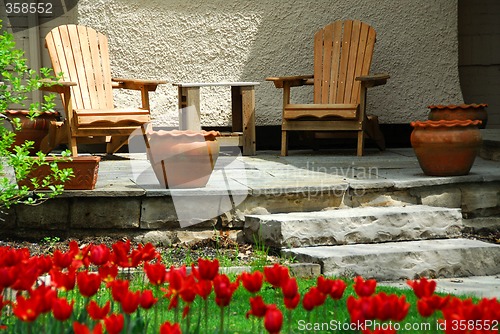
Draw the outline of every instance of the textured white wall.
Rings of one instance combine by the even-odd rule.
[[[266,76],[312,74],[313,33],[330,22],[341,19],[359,19],[372,25],[378,33],[371,73],[387,72],[392,76],[387,85],[374,88],[369,91],[369,113],[378,114],[382,123],[404,123],[426,117],[428,104],[463,102],[458,77],[457,0],[297,0],[252,1],[244,0],[153,0],[143,1],[121,0],[80,0],[78,7],[78,23],[93,27],[109,36],[113,76],[166,80],[172,82],[219,81],[261,81],[256,93],[257,125],[280,125],[281,113],[281,91],[274,88],[273,84],[264,80]],[[229,125],[229,93],[226,88],[202,88],[202,125]],[[177,126],[177,89],[168,83],[151,95],[152,110],[156,125]],[[292,91],[292,101],[309,102],[312,97],[311,86]],[[120,92],[116,97],[117,106],[138,100],[137,94]]]

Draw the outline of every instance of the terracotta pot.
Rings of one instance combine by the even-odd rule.
[[[484,129],[486,126],[488,118],[487,112],[485,108],[489,105],[485,104],[461,104],[459,105],[432,105],[428,107],[430,110],[429,116],[429,120],[439,121],[440,120],[479,120],[482,122],[479,126],[480,129]]]
[[[426,175],[437,176],[455,176],[468,174],[472,166],[481,144],[481,136],[478,126],[481,121],[463,120],[441,120],[437,121],[413,122],[410,124],[414,127],[411,137],[411,143],[420,165]]]
[[[71,157],[71,161],[61,161],[57,162],[58,168],[61,169],[72,168],[74,176],[64,183],[64,190],[93,190],[97,181],[99,164],[101,158],[93,156],[78,156],[76,157]],[[30,189],[34,189],[30,179],[36,178],[40,181],[46,176],[51,174],[50,167],[49,165],[42,165],[31,171],[24,180],[18,181],[18,185],[21,186],[26,185]],[[55,159],[52,157],[47,157],[46,160],[52,163]]]
[[[207,184],[214,167],[219,154],[219,144],[215,138],[221,134],[216,131],[192,131],[188,130],[182,131],[178,130],[166,131],[147,131],[148,146],[147,155],[157,178],[161,185],[166,188],[194,188],[203,187]]]
[[[13,145],[22,145],[27,140],[34,141],[33,149],[29,150],[30,155],[33,155],[40,150],[40,146],[43,139],[48,134],[50,122],[56,120],[59,116],[59,112],[44,112],[32,120],[28,118],[29,112],[28,110],[6,110],[5,115],[12,120],[16,118],[20,119],[21,126],[20,130],[15,131],[16,135],[15,141]]]

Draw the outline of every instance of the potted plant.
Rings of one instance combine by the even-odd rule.
[[[18,117],[9,118],[5,115],[7,110],[15,108],[19,105],[23,106],[31,91],[38,89],[42,86],[41,80],[45,78],[51,78],[49,69],[40,69],[40,76],[36,71],[29,69],[23,56],[23,51],[16,48],[13,35],[5,31],[0,36],[0,113],[4,126],[0,126],[0,211],[14,204],[21,203],[31,204],[46,200],[59,194],[63,191],[63,185],[59,184],[48,185],[49,192],[33,192],[27,187],[18,187],[17,181],[27,176],[32,168],[38,164],[49,165],[48,161],[41,161],[45,155],[40,152],[37,153],[38,161],[29,157],[29,151],[33,149],[33,142],[29,140],[14,146],[16,131],[20,126],[20,121]],[[29,106],[28,116],[33,119],[39,114],[53,110],[55,95],[44,96],[44,104],[34,103]],[[70,177],[71,171],[59,171],[55,165],[52,170],[54,179],[63,182]]]

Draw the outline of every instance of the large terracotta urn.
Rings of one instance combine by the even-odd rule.
[[[429,120],[437,121],[440,120],[479,120],[482,122],[479,126],[480,129],[484,129],[486,126],[488,118],[487,112],[486,110],[487,104],[462,104],[458,105],[432,105],[427,107],[430,109],[429,116]]]
[[[478,128],[480,120],[448,120],[432,121],[422,121],[412,122],[413,130],[411,136],[411,143],[421,168],[426,175],[435,176],[456,176],[468,174],[478,153],[481,143],[481,134]]]
[[[219,154],[219,144],[215,138],[221,134],[216,131],[204,131],[178,130],[164,131],[166,130],[153,131],[149,129],[146,134],[147,140],[147,155],[156,176],[161,185],[166,188],[176,189],[189,188],[197,188],[206,186],[214,168],[217,159]]]

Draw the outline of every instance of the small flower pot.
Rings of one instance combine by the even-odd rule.
[[[187,130],[183,131],[178,130],[166,131],[153,131],[151,130],[147,132],[147,156],[153,168],[155,174],[158,180],[163,187],[172,189],[179,188],[197,188],[206,186],[214,167],[219,154],[219,144],[215,138],[220,135],[218,131],[191,131]]]
[[[6,110],[5,115],[12,120],[16,118],[20,118],[21,128],[15,131],[16,135],[15,141],[13,145],[22,145],[26,140],[34,141],[33,148],[29,150],[30,155],[34,155],[40,150],[41,142],[48,134],[50,122],[58,120],[59,112],[43,112],[32,120],[28,118],[29,112],[28,110]]]
[[[480,147],[482,141],[480,132],[478,128],[480,121],[464,120],[442,120],[438,121],[419,121],[410,123],[414,128],[411,135],[411,143],[421,168],[426,175],[435,176],[456,176],[468,174],[473,164]]]
[[[64,183],[64,190],[94,190],[97,181],[99,164],[101,158],[93,156],[78,156],[76,157],[71,157],[71,161],[58,161],[57,164],[59,169],[72,168],[74,176]],[[30,179],[37,178],[39,185],[46,176],[51,174],[50,165],[40,165],[42,166],[37,166],[30,172],[26,178],[17,182],[19,186],[26,185],[29,189],[33,190],[33,185]],[[52,162],[56,159],[53,157],[46,157],[46,161]]]
[[[484,129],[486,126],[488,118],[487,112],[486,110],[487,104],[462,104],[458,105],[432,105],[428,107],[430,109],[429,116],[429,120],[437,121],[442,120],[479,120],[482,122],[479,126],[480,129]]]

